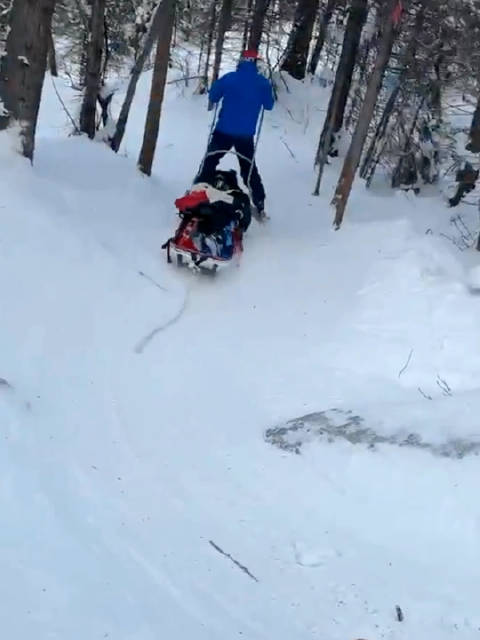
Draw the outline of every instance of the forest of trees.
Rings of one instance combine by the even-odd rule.
[[[79,114],[70,115],[75,132],[95,139],[98,132],[115,153],[120,148],[138,80],[143,70],[153,69],[151,92],[138,166],[147,176],[152,171],[168,67],[179,67],[185,84],[194,84],[197,93],[204,93],[219,74],[224,57],[247,47],[260,49],[264,71],[278,89],[289,85],[281,80],[287,75],[300,82],[318,82],[332,86],[323,129],[314,134],[319,137],[312,162],[317,177],[312,190],[320,194],[324,168],[332,156],[344,157],[333,200],[336,228],[340,227],[352,184],[358,173],[369,187],[379,166],[390,172],[392,187],[417,191],[438,179],[441,164],[448,160],[457,171],[458,191],[449,203],[454,207],[472,188],[479,174],[473,167],[480,149],[480,4],[470,0],[252,0],[0,0],[0,128],[17,127],[23,154],[33,161],[38,110],[46,71],[66,77],[82,99]],[[452,96],[460,96],[472,106],[473,119],[463,149],[458,149],[454,131],[443,115]],[[129,68],[124,100],[117,118],[113,118],[111,109],[114,81]],[[179,55],[188,50],[192,56]]]

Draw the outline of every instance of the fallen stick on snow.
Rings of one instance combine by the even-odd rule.
[[[400,378],[404,372],[405,372],[409,365],[414,351],[412,348],[411,350],[405,365],[404,366],[400,371],[398,375],[398,378]]]
[[[209,543],[217,552],[229,559],[245,573],[252,579],[257,582],[259,581],[249,570],[249,569],[240,563],[229,554],[224,551],[210,539]]]

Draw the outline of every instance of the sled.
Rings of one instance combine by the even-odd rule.
[[[214,274],[218,271],[230,265],[233,260],[243,252],[243,229],[240,222],[245,220],[245,194],[239,192],[234,172],[217,171],[218,178],[224,184],[224,179],[228,178],[230,185],[237,189],[236,196],[228,195],[233,192],[220,191],[209,185],[195,185],[194,189],[175,201],[180,219],[180,223],[174,235],[161,248],[167,250],[167,261],[179,267],[186,267],[195,272]]]

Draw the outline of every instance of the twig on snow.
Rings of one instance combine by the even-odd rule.
[[[229,559],[238,567],[246,574],[252,579],[257,582],[259,581],[249,570],[249,569],[240,563],[229,554],[222,549],[211,540],[210,539],[209,543],[217,552]]]
[[[432,400],[434,399],[430,396],[424,393],[422,389],[419,387],[418,386],[418,390],[423,397],[428,400]]]
[[[296,156],[295,155],[288,144],[284,139],[282,136],[281,140],[285,147],[286,147],[292,158],[296,160]]]
[[[452,396],[452,391],[447,382],[444,380],[437,374],[437,384],[442,391],[444,395],[448,396]]]
[[[407,360],[406,363],[403,368],[399,371],[398,377],[399,379],[402,375],[407,369],[410,363],[411,359],[413,355],[414,350],[412,349],[411,349]]]

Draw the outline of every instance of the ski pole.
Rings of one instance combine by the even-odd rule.
[[[197,176],[201,175],[203,170],[206,159],[208,155],[208,152],[215,128],[217,116],[218,106],[218,101],[215,105],[214,113],[212,121],[208,138],[207,147],[200,166]]]
[[[262,108],[259,121],[256,138],[254,146],[253,155],[250,164],[250,169],[248,175],[247,183],[247,187],[251,193],[250,183],[252,174],[255,161],[256,153],[259,140],[262,129],[264,116],[264,109]]]

